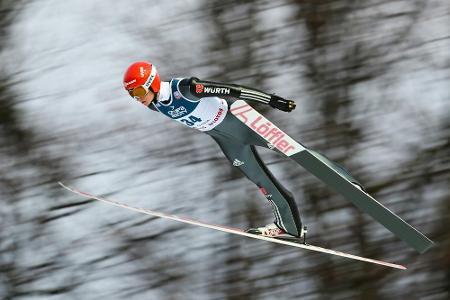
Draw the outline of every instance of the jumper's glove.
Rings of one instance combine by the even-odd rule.
[[[294,101],[284,99],[276,95],[271,95],[271,100],[269,101],[269,105],[274,108],[287,112],[290,112],[295,109],[296,105]]]

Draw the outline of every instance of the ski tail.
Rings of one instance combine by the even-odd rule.
[[[347,180],[323,162],[319,161],[310,151],[307,150],[296,154],[291,158],[301,165],[312,174],[321,179],[325,183],[348,199],[361,210],[371,216],[381,224],[417,251],[423,253],[433,246],[433,242],[424,235],[386,207],[384,206],[368,194],[360,190]]]
[[[286,245],[309,250],[333,255],[379,265],[397,269],[405,270],[406,266],[368,258],[342,252],[306,244],[258,235],[248,233],[240,229],[207,223],[189,218],[164,213],[142,208],[132,206],[116,201],[93,195],[67,186],[60,182],[58,183],[65,189],[71,192],[86,198],[93,199],[112,205],[136,212],[184,223],[207,228],[238,235],[266,241],[274,243]]]
[[[230,110],[237,118],[271,144],[282,153],[289,157],[350,201],[361,210],[369,215],[421,254],[433,246],[433,242],[420,232],[365,192],[359,189],[346,178],[338,168],[329,163],[322,157],[321,157],[294,140],[255,110],[243,100],[238,100],[232,104]],[[261,130],[269,127],[271,130]]]

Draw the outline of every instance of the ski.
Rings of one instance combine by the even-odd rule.
[[[244,100],[238,100],[233,103],[230,110],[239,120],[258,134],[268,142],[268,147],[277,149],[282,153],[292,159],[333,189],[350,201],[361,210],[369,215],[421,254],[433,246],[433,242],[420,232],[380,203],[367,193],[353,184],[350,180],[352,179],[350,175],[345,173],[343,169],[320,154],[305,147],[290,137],[249,105]]]
[[[285,240],[262,236],[248,233],[240,229],[207,223],[189,218],[164,213],[142,208],[131,206],[127,204],[97,196],[69,187],[60,182],[58,183],[65,189],[71,192],[86,198],[93,199],[112,205],[133,211],[153,216],[162,218],[193,225],[207,228],[238,235],[266,241],[309,250],[324,253],[356,260],[388,267],[405,270],[407,268],[401,265],[378,260],[367,258],[333,250],[307,244]]]

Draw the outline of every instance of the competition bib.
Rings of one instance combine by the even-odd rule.
[[[159,102],[153,106],[158,110],[158,111],[175,120],[189,127],[203,131],[207,131],[211,130],[222,122],[228,110],[228,105],[226,101],[217,97],[207,97],[200,99],[189,99],[183,96],[179,90],[178,85],[181,79],[173,79],[170,84],[171,92],[170,102],[166,103]]]

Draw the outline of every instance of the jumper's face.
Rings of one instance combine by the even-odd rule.
[[[148,107],[155,98],[156,94],[150,89],[148,89],[143,86],[139,86],[139,87],[129,90],[128,91],[131,97],[132,97],[137,101],[141,102],[144,105]]]
[[[142,98],[138,98],[137,100],[141,102],[141,103],[147,107],[150,105],[155,98],[155,93],[153,91],[149,90],[149,92]]]

